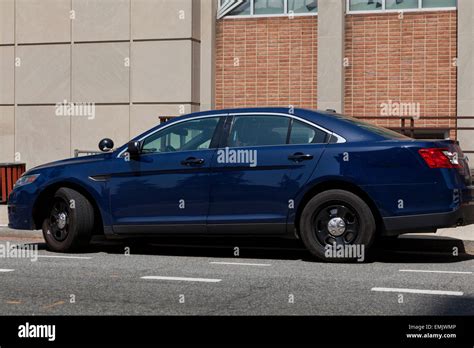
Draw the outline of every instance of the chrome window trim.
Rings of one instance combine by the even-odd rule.
[[[178,121],[162,127],[157,129],[153,132],[146,135],[138,139],[139,142],[150,136],[154,135],[156,132],[161,131],[171,126],[176,125],[183,122],[188,121],[205,118],[223,117],[232,116],[257,115],[280,116],[292,118],[302,122],[310,125],[324,132],[329,135],[337,138],[337,143],[327,143],[328,145],[333,144],[342,143],[346,143],[346,139],[338,134],[305,119],[290,113],[260,112],[242,112],[240,113],[224,113],[208,115],[197,116]],[[125,147],[115,158],[120,158],[126,150]],[[268,146],[277,146],[298,145],[302,144],[283,144],[281,145],[265,145]],[[261,147],[259,146],[253,146],[256,147]]]

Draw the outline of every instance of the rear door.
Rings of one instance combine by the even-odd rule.
[[[286,232],[286,222],[289,210],[293,209],[292,201],[301,188],[306,183],[321,157],[328,140],[328,134],[305,121],[288,115],[251,113],[230,115],[226,127],[226,138],[217,151],[211,165],[211,188],[208,219],[208,232],[229,234],[236,233],[263,234],[282,234]]]

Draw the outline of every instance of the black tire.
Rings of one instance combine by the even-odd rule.
[[[94,209],[92,205],[83,195],[76,191],[68,188],[60,188],[55,194],[48,210],[48,214],[45,218],[42,225],[44,239],[45,239],[49,250],[57,252],[67,252],[76,251],[88,245],[90,242],[94,227]]]
[[[307,249],[317,258],[330,262],[344,262],[365,261],[369,249],[374,240],[376,229],[375,219],[369,206],[358,196],[350,192],[342,190],[328,190],[314,196],[306,205],[300,218],[300,236]],[[339,252],[345,249],[345,253]]]

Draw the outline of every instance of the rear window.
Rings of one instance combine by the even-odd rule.
[[[333,116],[350,123],[363,129],[388,139],[411,139],[404,135],[386,128],[374,125],[370,123],[360,120],[356,118],[339,114],[330,114]]]

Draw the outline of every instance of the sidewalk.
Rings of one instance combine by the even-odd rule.
[[[448,253],[452,252],[455,246],[460,253],[474,255],[474,225],[462,227],[438,230],[438,233],[410,234],[402,235],[396,240],[402,250],[406,249],[411,250],[421,250],[428,248],[439,252]],[[0,237],[27,238],[42,238],[42,231],[17,231],[8,228],[7,205],[0,205]]]
[[[8,220],[7,205],[0,205],[0,227],[3,226],[8,225]]]

